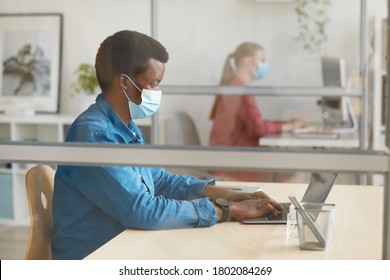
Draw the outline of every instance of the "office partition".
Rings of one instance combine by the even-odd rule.
[[[124,146],[69,144],[54,143],[49,140],[44,143],[38,143],[20,142],[10,143],[6,141],[0,143],[0,161],[13,164],[24,163],[78,164],[99,165],[128,165],[207,168],[221,168],[239,170],[250,170],[321,171],[334,171],[352,173],[379,173],[386,174],[386,194],[384,230],[384,242],[383,259],[390,259],[390,229],[389,182],[388,178],[390,162],[388,154],[384,152],[376,152],[360,150],[352,150],[346,151],[334,150],[324,151],[316,149],[296,149],[292,150],[263,148],[253,149],[245,149],[206,147],[179,147],[157,146],[134,147]],[[361,74],[364,79],[362,88],[350,90],[332,89],[324,89],[320,87],[300,87],[256,86],[245,88],[237,88],[199,85],[195,86],[181,85],[162,85],[162,88],[167,95],[206,95],[211,96],[215,94],[244,94],[282,96],[295,96],[312,98],[319,95],[338,96],[346,95],[362,99],[362,114],[361,147],[365,149],[367,134],[366,124],[367,102],[367,68],[364,64],[367,58],[367,30],[365,9],[368,1],[361,0],[361,7],[361,66]],[[161,1],[151,0],[151,35],[159,39],[157,16],[157,4],[164,5]],[[152,143],[157,144],[159,140],[159,120],[157,115],[152,122],[153,128]],[[389,134],[389,128],[385,131]]]

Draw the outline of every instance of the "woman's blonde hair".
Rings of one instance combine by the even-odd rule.
[[[227,56],[222,73],[221,79],[220,80],[219,85],[229,85],[233,78],[235,74],[235,70],[240,64],[243,58],[255,56],[256,52],[260,50],[264,50],[262,46],[256,43],[246,42],[240,44],[235,51]],[[216,111],[217,106],[220,100],[221,96],[216,95],[212,109],[209,118],[214,119]],[[234,63],[234,69],[232,64],[232,63]]]

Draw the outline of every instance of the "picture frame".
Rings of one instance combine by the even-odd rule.
[[[63,15],[59,13],[39,13],[35,14],[0,14],[0,111],[11,114],[46,113],[58,113],[59,109],[60,76],[61,72],[62,42]]]

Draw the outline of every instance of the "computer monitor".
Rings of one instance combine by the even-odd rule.
[[[321,60],[322,73],[323,85],[325,87],[341,88],[345,88],[346,86],[346,65],[345,60],[344,58],[328,57],[322,57]]]
[[[354,132],[358,129],[358,124],[350,98],[343,96],[338,96],[334,97],[322,97],[318,104],[322,106],[324,120],[333,124],[330,126],[335,126],[332,130],[333,132],[346,133]],[[323,81],[323,86],[327,88],[346,88],[346,63],[344,58],[332,57],[322,57],[321,60],[322,75]]]

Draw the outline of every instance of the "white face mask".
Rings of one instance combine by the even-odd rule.
[[[142,92],[126,74],[125,77],[129,79],[134,86],[141,92],[141,97],[142,99],[141,104],[138,105],[132,102],[127,95],[124,89],[122,89],[127,99],[131,117],[133,119],[139,119],[148,117],[156,113],[159,108],[161,102],[162,90],[151,90],[143,89]]]

